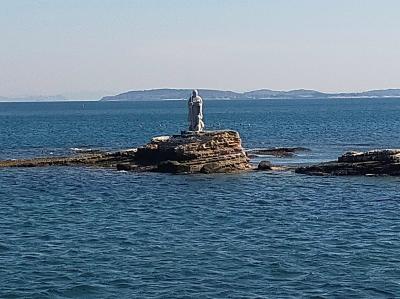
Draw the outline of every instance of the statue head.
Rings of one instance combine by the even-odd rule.
[[[196,89],[195,88],[192,92],[192,96],[195,97],[199,96],[198,95],[198,90]]]

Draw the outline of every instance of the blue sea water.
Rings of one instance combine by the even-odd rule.
[[[314,177],[284,172],[270,173],[266,172],[225,175],[174,175],[150,173],[129,173],[93,168],[48,167],[50,168],[0,169],[0,298],[332,298],[400,298],[400,179],[391,177]],[[274,146],[303,146],[313,150],[290,159],[272,159],[275,163],[294,164],[332,160],[345,151],[400,147],[400,99],[357,99],[313,100],[205,101],[205,122],[209,129],[234,129],[240,131],[245,148],[258,148]],[[152,102],[0,103],[0,159],[73,154],[72,148],[115,149],[136,147],[146,142],[153,136],[177,133],[186,127],[186,103],[182,101]]]

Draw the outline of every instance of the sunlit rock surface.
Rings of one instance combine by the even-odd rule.
[[[137,149],[134,167],[153,166],[155,171],[163,172],[180,173],[184,172],[189,173],[194,173],[198,172],[205,173],[219,173],[244,171],[251,169],[248,159],[241,145],[241,140],[238,132],[229,130],[222,131],[183,132],[179,135],[174,135],[169,138],[155,138],[149,143],[143,147]]]

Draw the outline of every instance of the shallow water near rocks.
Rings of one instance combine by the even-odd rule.
[[[392,298],[400,295],[400,178],[386,177],[313,177],[284,172],[260,172],[224,175],[171,175],[150,173],[140,174],[92,168],[49,167],[22,169],[0,169],[0,298],[163,298],[167,297],[234,298],[280,297],[359,298]],[[234,129],[240,132],[245,147],[301,146],[312,149],[311,153],[300,153],[294,158],[264,158],[285,164],[307,163],[334,159],[344,151],[400,147],[398,136],[400,101],[395,99],[353,100],[209,101],[205,107],[206,124],[211,129]],[[185,127],[185,101],[142,103],[50,103],[0,104],[0,159],[71,154],[71,148],[115,149],[135,147],[146,142],[153,136],[176,133]]]

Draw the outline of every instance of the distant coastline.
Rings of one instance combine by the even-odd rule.
[[[326,93],[313,90],[302,89],[286,91],[278,91],[267,89],[263,89],[240,93],[239,92],[208,89],[199,89],[200,94],[207,99],[223,100],[224,99],[230,100],[239,99],[320,99],[355,98],[400,98],[400,89],[394,89],[372,90],[363,92],[341,93]],[[186,99],[191,92],[191,89],[151,89],[149,90],[137,90],[125,92],[117,95],[103,97],[99,101],[142,101],[159,100]]]
[[[267,89],[262,89],[245,92],[237,92],[226,90],[204,89],[199,89],[200,94],[207,100],[232,100],[273,99],[347,99],[392,98],[400,98],[400,89],[389,89],[373,90],[362,92],[338,93],[326,93],[314,90],[301,89],[285,91],[278,91]],[[106,96],[94,101],[139,101],[180,100],[187,99],[191,93],[191,89],[172,89],[167,88],[163,89],[135,90],[114,95]],[[4,97],[0,96],[0,103],[19,102],[62,102],[85,101],[85,100],[71,99],[62,95],[56,95],[52,96],[42,96],[12,97]]]

